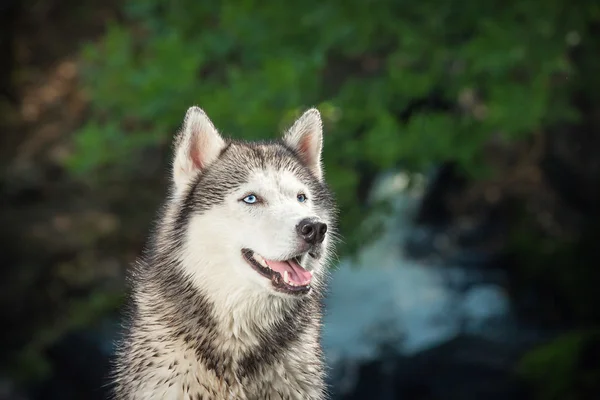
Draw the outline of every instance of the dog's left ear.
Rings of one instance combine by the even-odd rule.
[[[221,151],[225,147],[225,142],[219,134],[211,121],[202,109],[194,106],[188,109],[183,124],[182,128],[176,140],[175,147],[175,155],[173,165],[173,178],[177,193],[183,189],[200,173],[209,165],[218,158]]]
[[[306,111],[292,126],[286,133],[283,140],[289,147],[293,149],[318,180],[322,180],[323,176],[321,156],[323,141],[323,130],[321,116],[317,109],[313,108]]]

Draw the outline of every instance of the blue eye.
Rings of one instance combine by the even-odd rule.
[[[307,199],[305,195],[303,194],[298,194],[297,196],[297,200],[302,203],[306,201]]]
[[[248,204],[254,204],[258,202],[258,198],[255,195],[251,194],[242,199],[242,201],[243,201]]]

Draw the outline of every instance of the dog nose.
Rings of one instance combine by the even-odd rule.
[[[327,231],[327,225],[314,219],[307,218],[300,221],[296,227],[298,234],[308,243],[313,245],[318,244],[323,242],[325,235]]]

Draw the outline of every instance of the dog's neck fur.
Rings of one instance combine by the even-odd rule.
[[[316,291],[300,299],[287,299],[261,293],[240,290],[224,302],[222,297],[215,297],[198,289],[192,280],[186,277],[181,271],[185,268],[175,262],[169,265],[146,265],[147,271],[154,270],[145,280],[145,285],[136,290],[135,298],[139,313],[145,317],[154,316],[154,323],[169,331],[172,339],[183,338],[185,342],[194,342],[213,347],[209,351],[219,353],[219,360],[228,360],[225,364],[243,364],[251,361],[243,359],[253,357],[252,352],[266,350],[261,356],[276,356],[278,350],[283,350],[283,345],[295,343],[307,327],[320,319],[321,297]],[[200,336],[208,332],[219,340]],[[172,269],[167,276],[166,268]],[[207,365],[209,369],[215,366]]]

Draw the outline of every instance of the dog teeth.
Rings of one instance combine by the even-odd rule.
[[[268,268],[268,266],[264,258],[258,254],[254,252],[253,257],[261,266]]]
[[[296,283],[289,279],[289,275],[288,271],[284,271],[283,275],[283,279],[285,283],[291,286],[299,286]]]

